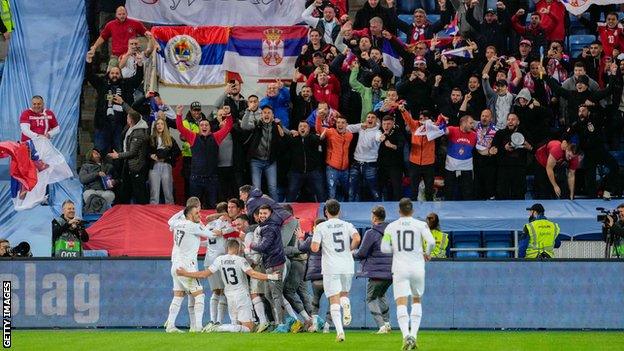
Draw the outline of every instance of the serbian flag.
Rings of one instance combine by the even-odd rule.
[[[308,26],[281,26],[271,27],[251,26],[249,27],[234,27],[231,32],[224,58],[223,67],[228,71],[236,72],[244,76],[249,76],[265,78],[274,78],[291,79],[293,74],[296,60],[301,51],[301,47],[307,42]]]
[[[388,69],[394,74],[394,76],[398,77],[402,76],[403,72],[403,66],[400,61],[400,57],[396,51],[392,46],[391,42],[385,38],[382,45],[382,54],[383,62]]]
[[[229,27],[211,26],[199,27],[181,26],[167,27],[153,27],[151,31],[158,45],[158,50],[156,63],[160,80],[165,85],[190,86],[212,86],[225,84],[225,73],[222,66],[229,33]]]
[[[470,47],[466,46],[467,47],[463,47],[449,50],[444,50],[442,51],[442,55],[448,56],[452,56],[466,58],[472,58],[473,56],[471,50],[470,52]]]
[[[455,36],[459,32],[458,21],[458,15],[455,15],[451,22],[445,27],[445,29],[439,32],[439,36],[444,37],[450,37]]]

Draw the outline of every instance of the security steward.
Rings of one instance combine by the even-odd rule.
[[[438,215],[435,213],[431,213],[426,216],[426,221],[431,232],[435,240],[435,248],[431,252],[431,258],[447,258],[446,252],[449,241],[448,234],[441,231],[440,228],[440,223]]]
[[[554,248],[558,248],[561,243],[559,238],[560,230],[559,225],[547,219],[544,214],[545,212],[543,205],[537,203],[526,209],[529,213],[529,222],[524,226],[523,231],[519,239],[519,257],[530,259],[547,259],[554,258]]]

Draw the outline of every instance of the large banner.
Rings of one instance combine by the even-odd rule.
[[[157,54],[157,66],[160,79],[162,83],[171,85],[192,86],[207,86],[225,84],[225,74],[222,68],[225,50],[227,45],[229,28],[216,26],[198,27],[180,26],[182,27],[152,27],[152,33],[159,46]]]
[[[301,22],[301,15],[304,10],[305,1],[285,0],[127,0],[126,7],[130,17],[147,22],[170,25],[180,24],[196,26],[207,25],[237,26],[242,25],[257,25],[264,26],[281,25],[288,26]]]
[[[617,4],[624,3],[624,0],[562,0],[563,3],[568,11],[574,15],[578,15],[583,13],[592,5],[602,5]]]
[[[236,27],[232,28],[225,55],[223,68],[227,70],[238,73],[244,76],[250,76],[264,78],[275,78],[290,79],[293,73],[296,60],[301,51],[301,47],[307,42],[308,27],[304,26],[290,26],[288,27]]]

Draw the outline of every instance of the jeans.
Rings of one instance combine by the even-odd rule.
[[[190,184],[190,196],[194,196],[199,198],[202,204],[202,208],[213,208],[216,206],[218,190],[218,179],[217,175],[205,176],[191,175],[189,180]]]
[[[472,200],[473,196],[473,170],[463,171],[452,171],[446,170],[445,183],[445,200]],[[456,187],[459,187],[459,197],[455,196],[457,194]]]
[[[283,296],[284,282],[281,280],[274,281],[270,279],[267,284],[270,296],[269,302],[270,302],[272,307],[275,320],[276,324],[281,324],[284,322],[283,318],[284,314],[282,304],[283,306]],[[266,268],[266,274],[274,274],[276,273],[282,276],[284,271],[284,264],[280,265]]]
[[[155,162],[152,169],[149,172],[150,194],[150,204],[159,204],[161,184],[165,200],[165,204],[174,204],[173,188],[172,165],[165,162]]]
[[[328,194],[328,199],[335,199],[339,201],[343,201],[348,198],[349,182],[349,170],[338,170],[330,166],[327,166],[326,171]],[[337,197],[337,189],[339,185],[342,191],[339,197]]]
[[[585,193],[590,198],[597,198],[596,169],[598,165],[603,165],[607,169],[607,173],[603,179],[604,185],[604,190],[611,192],[615,192],[619,187],[619,167],[617,162],[613,156],[605,149],[598,152],[585,152],[585,156],[583,160],[583,166],[585,169]]]
[[[490,199],[491,197],[495,196],[496,190],[497,169],[496,158],[492,156],[484,156],[480,154],[476,154],[473,156],[474,168],[474,193],[475,199],[482,200]]]
[[[306,265],[305,261],[291,260],[291,264],[284,283],[283,292],[284,296],[293,308],[297,314],[305,310],[306,312],[311,313],[312,311],[311,302],[311,298],[306,288],[304,280]]]
[[[297,200],[300,190],[305,186],[307,191],[316,197],[316,202],[324,202],[326,199],[325,190],[323,186],[323,178],[320,170],[313,170],[313,171],[306,173],[291,171],[288,174],[288,193],[286,199],[287,202],[294,202]]]
[[[412,196],[411,197],[412,200],[418,200],[419,186],[421,179],[424,181],[425,189],[425,197],[426,201],[433,201],[434,185],[434,164],[428,165],[418,165],[410,162],[409,172],[410,178]]]
[[[502,165],[498,167],[497,178],[497,191],[496,200],[524,200],[527,188],[526,173],[527,173],[526,166],[522,165],[517,166],[507,165]]]
[[[360,178],[362,177],[364,182],[370,193],[373,201],[379,201],[380,197],[377,187],[377,162],[364,162],[354,161],[349,171],[349,202],[356,202],[360,200]]]
[[[403,170],[402,167],[392,166],[385,167],[378,167],[378,177],[380,196],[382,196],[385,201],[399,201],[403,194],[402,183]]]
[[[148,204],[148,193],[146,184],[147,178],[147,171],[141,171],[137,173],[126,171],[123,176],[123,180],[121,188],[119,192],[119,203],[124,204],[130,204],[133,199],[134,204]]]
[[[97,149],[104,153],[108,153],[114,149],[119,152],[123,151],[122,150],[122,132],[125,125],[122,123],[114,121],[109,117],[104,117],[106,118],[106,122],[103,128],[97,129],[95,131],[94,140],[94,144]]]
[[[389,322],[389,307],[387,302],[386,293],[388,289],[392,284],[392,280],[376,279],[369,279],[367,285],[367,291],[366,302],[373,318],[378,327],[380,327]]]
[[[255,159],[252,159],[250,163],[251,174],[252,178],[252,184],[255,188],[262,189],[262,176],[264,172],[266,178],[268,191],[270,197],[275,200],[278,201],[277,186],[277,164],[275,160],[273,162]]]

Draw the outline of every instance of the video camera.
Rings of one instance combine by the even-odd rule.
[[[607,209],[601,207],[597,207],[596,210],[600,212],[597,216],[597,222],[606,222],[608,217],[612,217],[616,222],[619,216],[619,212],[617,209],[611,210],[605,210]]]
[[[32,254],[30,250],[30,246],[29,243],[24,241],[25,242],[20,242],[17,246],[13,247],[8,247],[4,255],[4,257],[32,257]]]

